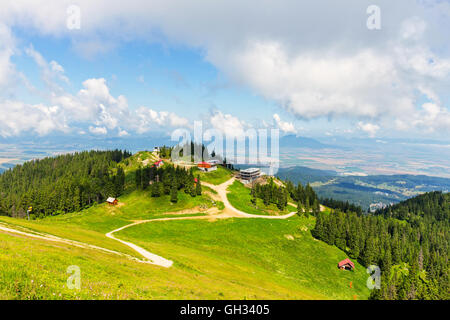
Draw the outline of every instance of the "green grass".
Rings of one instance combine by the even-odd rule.
[[[214,220],[154,221],[128,228],[116,234],[119,238],[131,241],[152,252],[174,261],[174,265],[169,269],[138,263],[123,257],[90,249],[79,248],[64,244],[0,233],[0,299],[353,299],[354,294],[360,299],[368,298],[368,290],[365,286],[367,275],[364,268],[358,264],[354,273],[337,270],[336,263],[346,257],[345,253],[334,247],[313,239],[309,231],[314,224],[314,218],[296,217],[287,220],[239,219]],[[120,205],[114,207],[103,204],[96,205],[81,212],[49,217],[30,221],[5,217],[0,217],[0,222],[83,242],[138,256],[133,250],[118,242],[105,237],[105,233],[137,220],[182,216],[168,213],[188,209],[195,213],[197,206],[212,207],[214,202],[206,195],[193,198],[180,191],[178,204],[171,204],[167,196],[152,199],[147,191],[130,191],[119,199]],[[71,265],[80,266],[82,275],[82,287],[81,291],[69,290],[66,285],[68,275],[65,270]],[[231,192],[242,198],[249,190],[235,182],[231,187],[239,192]],[[216,201],[214,205],[223,210],[223,202]]]
[[[229,202],[237,209],[250,214],[265,215],[282,215],[298,211],[294,206],[289,205],[282,211],[279,210],[275,204],[270,204],[267,206],[264,204],[262,199],[258,199],[255,206],[251,201],[251,190],[243,185],[240,181],[236,181],[226,189],[230,192],[227,195]]]
[[[136,170],[139,166],[144,166],[143,162],[146,161],[148,165],[152,165],[158,158],[159,157],[152,152],[148,151],[140,151],[130,157],[126,159],[121,162],[121,165],[123,165],[125,171],[127,172]]]
[[[85,210],[64,215],[52,216],[37,220],[31,220],[31,221],[0,216],[0,222],[23,226],[34,231],[43,232],[57,236],[91,244],[135,255],[135,252],[124,245],[109,238],[105,237],[105,233],[131,223],[136,220],[142,220],[159,218],[164,217],[175,217],[174,213],[167,216],[166,212],[173,212],[191,209],[195,211],[197,206],[208,207],[213,207],[213,201],[206,195],[194,197],[194,198],[180,191],[177,204],[171,204],[169,196],[163,196],[159,198],[151,198],[148,191],[135,191],[119,198],[119,206],[110,206],[106,204],[95,205]],[[219,209],[223,209],[223,204],[219,202],[214,203]]]
[[[195,176],[200,175],[201,182],[202,181],[207,182],[215,185],[219,185],[229,180],[232,176],[232,171],[221,166],[217,166],[217,170],[210,172],[204,172],[198,169],[199,168],[194,168],[194,174]]]
[[[174,261],[174,266],[168,269],[139,263],[114,255],[92,250],[0,233],[0,299],[352,299],[355,294],[359,300],[367,298],[368,290],[365,286],[367,275],[364,268],[357,263],[355,272],[337,270],[336,263],[347,256],[337,248],[313,239],[309,231],[314,223],[314,218],[294,217],[288,220],[238,219],[217,220],[213,222],[200,220],[168,221],[155,221],[129,228],[117,233],[119,237],[133,242],[155,253]],[[65,270],[71,265],[78,265],[81,270],[81,291],[69,290],[66,285],[68,275]]]
[[[314,218],[303,218],[295,217],[288,220],[269,221],[261,219],[230,219],[211,222],[205,221],[164,221],[149,223],[126,229],[117,234],[122,238],[128,240],[174,261],[174,268],[190,271],[200,279],[209,279],[208,282],[225,281],[231,285],[220,288],[221,296],[216,295],[211,298],[250,299],[353,299],[353,294],[362,299],[368,298],[368,289],[364,286],[367,275],[364,268],[358,263],[354,272],[345,272],[337,268],[337,262],[347,257],[343,252],[334,247],[313,239],[309,231],[314,223]],[[244,290],[237,292],[234,285],[244,286]],[[354,284],[350,289],[350,282]]]

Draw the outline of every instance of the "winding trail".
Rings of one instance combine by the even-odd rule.
[[[295,215],[297,212],[292,212],[288,214],[279,216],[258,215],[246,213],[237,209],[231,205],[227,197],[228,192],[227,188],[237,180],[234,177],[219,185],[214,185],[206,182],[202,182],[202,184],[212,189],[217,192],[221,200],[224,204],[227,209],[235,213],[237,217],[250,218],[274,219],[286,219]]]
[[[173,266],[173,261],[167,259],[150,252],[142,248],[131,242],[122,240],[114,236],[114,233],[121,231],[130,227],[145,223],[158,221],[181,220],[208,219],[245,218],[276,219],[286,219],[294,216],[297,212],[292,212],[288,214],[280,216],[257,215],[249,214],[239,210],[232,206],[227,197],[227,188],[236,180],[234,177],[219,185],[214,185],[202,181],[202,185],[206,186],[217,192],[218,199],[224,203],[225,209],[219,214],[200,216],[193,216],[166,218],[161,218],[146,220],[140,220],[106,233],[105,236],[111,239],[119,242],[131,248],[146,259],[140,259],[124,253],[93,245],[63,238],[47,234],[31,231],[22,231],[0,222],[0,231],[50,241],[63,243],[83,248],[92,249],[114,254],[128,258],[137,262],[156,265],[167,268]]]
[[[143,260],[132,256],[128,254],[113,250],[73,240],[62,238],[48,234],[37,232],[31,231],[24,231],[13,228],[9,225],[0,222],[0,231],[11,234],[16,234],[22,236],[54,242],[62,243],[86,249],[92,249],[108,253],[117,255],[128,258],[135,261],[142,263],[151,263],[151,261]]]

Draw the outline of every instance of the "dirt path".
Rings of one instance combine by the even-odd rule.
[[[295,215],[297,212],[292,212],[288,214],[280,216],[257,215],[253,214],[249,214],[239,210],[232,206],[227,197],[227,192],[228,194],[227,188],[232,184],[233,184],[236,179],[234,177],[219,185],[214,185],[206,182],[202,182],[202,184],[216,191],[218,194],[221,200],[224,204],[226,209],[234,213],[236,217],[251,218],[274,219],[286,219]]]
[[[27,237],[49,241],[54,242],[62,243],[82,248],[88,249],[92,249],[108,253],[117,255],[128,258],[135,261],[142,263],[153,263],[150,261],[139,259],[128,254],[89,244],[68,239],[62,238],[47,234],[31,231],[29,232],[15,229],[10,226],[0,223],[0,231],[12,234],[15,234]]]
[[[173,265],[173,261],[169,260],[157,255],[150,252],[132,243],[116,238],[113,234],[117,232],[121,231],[127,228],[146,223],[160,221],[183,220],[187,220],[212,219],[210,218],[219,219],[230,218],[230,216],[222,213],[223,214],[211,215],[199,216],[183,217],[165,218],[161,218],[146,220],[141,220],[124,226],[110,232],[106,234],[106,237],[120,242],[123,244],[128,246],[152,262],[153,264],[168,268]]]
[[[234,208],[228,200],[227,195],[227,188],[235,181],[234,177],[219,185],[213,185],[202,181],[202,185],[206,186],[217,192],[217,196],[216,198],[224,203],[225,208],[220,214],[216,214],[203,216],[186,217],[164,218],[145,220],[140,220],[112,231],[106,234],[106,237],[120,242],[123,244],[128,246],[150,261],[154,264],[167,268],[173,266],[173,261],[164,258],[148,251],[130,242],[125,241],[118,238],[113,235],[115,233],[136,225],[150,222],[175,220],[202,219],[221,219],[237,217],[238,218],[250,218],[273,219],[286,219],[295,215],[296,211],[282,216],[273,216],[249,214]]]
[[[152,264],[167,268],[173,266],[173,261],[167,259],[152,253],[133,243],[119,239],[112,234],[136,225],[158,221],[181,220],[210,219],[243,218],[279,219],[286,219],[295,215],[296,211],[282,216],[273,216],[249,214],[234,208],[228,200],[227,195],[227,188],[235,181],[235,177],[231,179],[219,185],[215,185],[204,182],[202,184],[216,191],[218,199],[224,203],[225,208],[221,213],[216,214],[211,210],[208,215],[200,216],[195,216],[151,219],[149,220],[140,220],[106,233],[105,236],[109,238],[117,241],[131,248],[145,258],[145,260],[137,258],[127,254],[97,246],[72,240],[62,238],[47,234],[36,232],[30,232],[18,230],[0,222],[0,231],[16,234],[39,239],[67,244],[83,248],[93,249],[126,257],[138,262]]]

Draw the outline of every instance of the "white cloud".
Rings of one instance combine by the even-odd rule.
[[[10,87],[17,79],[16,71],[14,65],[11,61],[11,58],[16,50],[15,45],[15,40],[10,30],[7,26],[0,22],[0,89],[4,89]]]
[[[118,134],[120,137],[127,136],[130,134],[125,130],[123,130],[119,128],[119,130]]]
[[[64,68],[59,64],[55,60],[48,63],[44,57],[30,45],[25,51],[28,56],[30,56],[41,69],[42,75],[42,79],[49,89],[56,91],[60,91],[62,90],[59,85],[54,81],[57,79],[63,82],[68,84],[70,81],[64,73]]]
[[[274,114],[273,117],[277,127],[278,128],[284,132],[287,133],[297,133],[297,129],[296,131],[294,124],[292,122],[282,121],[279,115],[278,114]]]
[[[367,133],[370,137],[374,138],[377,132],[380,128],[378,125],[370,123],[359,122],[358,124],[358,128],[363,131]]]
[[[247,125],[242,121],[236,117],[230,114],[225,114],[220,111],[215,111],[211,116],[209,120],[212,127],[222,133],[228,137],[245,137],[245,132]]]
[[[7,137],[17,135],[23,132],[31,131],[40,135],[44,135],[56,130],[66,132],[69,130],[64,114],[59,106],[46,106],[42,104],[33,105],[24,103],[19,101],[13,101],[7,100],[0,103],[0,136]]]
[[[142,106],[137,109],[135,113],[135,120],[133,120],[133,126],[135,130],[139,133],[144,133],[154,129],[172,127],[184,127],[188,126],[188,120],[185,118],[179,116],[174,113],[165,111],[156,111],[152,109]]]
[[[90,132],[97,135],[106,135],[108,131],[107,130],[105,127],[96,127],[90,126],[89,129]]]
[[[443,1],[378,0],[377,4],[382,8],[382,30],[370,31],[365,27],[367,2],[358,0],[346,0],[346,5],[332,0],[287,2],[283,1],[248,1],[244,4],[238,0],[195,2],[155,0],[148,1],[128,0],[126,7],[119,0],[77,1],[82,13],[82,29],[74,32],[66,28],[66,8],[72,1],[25,0],[2,3],[0,21],[9,26],[18,26],[44,34],[71,38],[76,51],[89,56],[99,52],[106,52],[122,42],[135,40],[160,41],[170,45],[180,43],[202,49],[206,59],[236,82],[246,86],[268,99],[277,101],[291,113],[301,118],[334,117],[349,118],[387,125],[415,122],[417,127],[424,128],[419,116],[431,117],[426,110],[418,106],[420,88],[427,86],[435,95],[431,102],[438,105],[444,118],[449,107],[437,102],[446,92],[450,83],[450,63],[446,32],[450,27],[450,3]],[[7,51],[3,58],[0,48],[0,84],[10,66],[11,51]],[[93,118],[101,112],[98,101],[102,98],[91,97],[94,102],[79,118]],[[65,94],[60,99],[83,111],[82,97]],[[103,126],[118,126],[107,117],[99,122]],[[107,110],[120,102],[101,102]],[[446,124],[436,120],[427,122],[432,126]],[[154,119],[157,124],[164,115],[160,114]],[[92,88],[85,88],[90,92],[98,91]],[[58,67],[50,70],[62,72]],[[146,117],[153,119],[148,111]],[[114,111],[110,117],[116,118]]]

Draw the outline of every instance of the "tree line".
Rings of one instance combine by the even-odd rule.
[[[302,214],[301,209],[302,207],[307,216],[311,211],[315,216],[320,210],[320,203],[317,195],[313,189],[308,182],[305,187],[299,182],[296,186],[290,181],[286,181],[286,188],[288,192],[293,200],[297,205],[299,214]]]
[[[148,165],[144,167],[139,167],[135,173],[135,185],[138,190],[149,190],[152,197],[159,197],[165,195],[170,195],[170,199],[173,203],[178,201],[178,192],[183,189],[186,194],[189,194],[193,197],[201,195],[202,191],[200,177],[194,178],[193,169],[187,170],[179,167],[175,168],[172,164],[166,164],[158,168],[153,165]]]
[[[108,197],[117,197],[123,192],[125,181],[125,173],[118,163],[132,155],[128,151],[114,150],[112,151],[87,151],[44,158],[30,161],[6,171],[0,175],[0,214],[17,217],[25,217],[28,208],[32,207],[31,218],[37,218],[57,214],[78,211],[95,203],[102,202]]]
[[[376,265],[381,268],[381,289],[372,291],[370,299],[449,299],[448,264],[449,234],[449,220],[448,220],[450,197],[448,193],[433,192],[416,197],[379,211],[373,215],[359,215],[353,212],[344,212],[337,210],[330,214],[318,213],[315,227],[312,231],[313,236],[331,245],[335,245],[365,266]]]
[[[263,200],[264,205],[275,204],[279,210],[284,210],[288,203],[289,199],[292,199],[298,206],[299,213],[304,213],[301,211],[305,208],[305,212],[309,213],[311,211],[316,212],[320,211],[320,206],[316,192],[307,184],[304,188],[300,182],[296,187],[291,181],[285,182],[285,185],[278,185],[275,183],[273,178],[269,178],[268,183],[264,184],[258,183],[253,183],[251,191],[251,200],[254,205],[258,198]]]
[[[332,209],[337,209],[345,213],[354,212],[358,214],[362,214],[362,209],[360,206],[350,203],[347,200],[346,202],[329,198],[323,198],[319,200],[321,204],[328,207]]]

